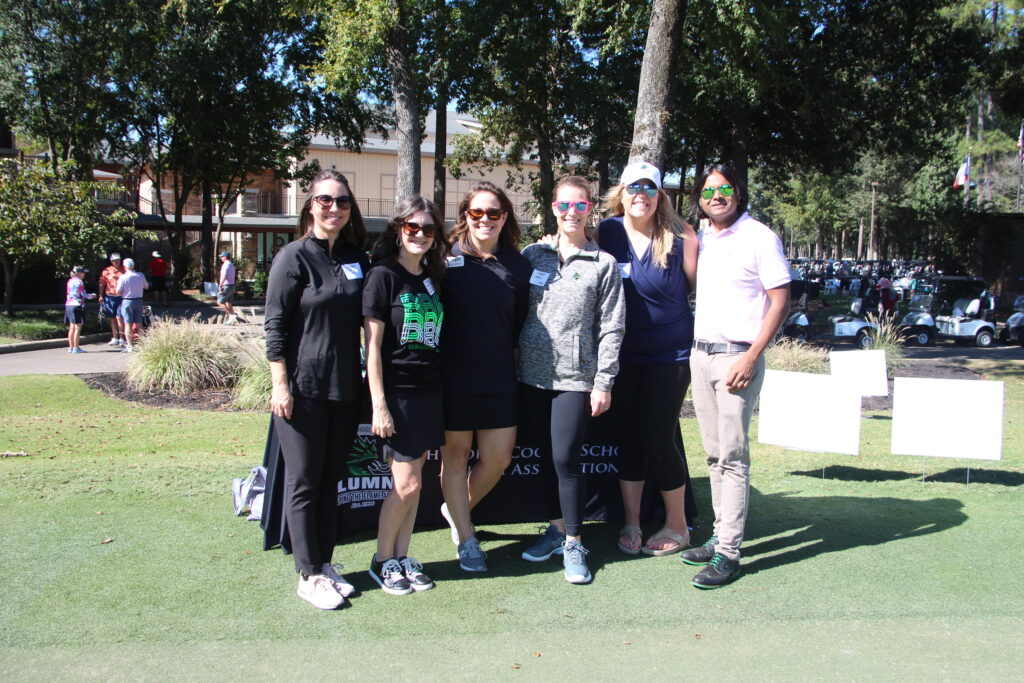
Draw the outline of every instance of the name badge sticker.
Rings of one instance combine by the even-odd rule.
[[[536,285],[542,287],[546,285],[552,274],[542,271],[534,270],[530,279],[530,284]]]
[[[348,279],[353,280],[363,278],[363,273],[361,269],[361,265],[357,262],[351,263],[342,264],[343,271]]]
[[[423,282],[425,288],[428,294],[432,296],[435,294],[435,290],[430,278],[426,278]]]
[[[447,264],[449,268],[463,267],[465,262],[464,257],[465,256],[460,255],[456,256],[452,256],[448,257]]]
[[[619,268],[622,279],[629,279],[631,275],[631,263],[627,262],[625,263],[618,263]]]

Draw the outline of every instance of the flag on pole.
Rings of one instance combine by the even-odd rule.
[[[1018,139],[1017,143],[1018,151],[1018,156],[1019,160],[1024,161],[1024,122],[1022,122]]]
[[[958,170],[953,185],[954,189],[966,186],[969,186],[970,178],[970,155],[967,155]]]

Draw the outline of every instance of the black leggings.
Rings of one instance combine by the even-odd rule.
[[[649,366],[621,363],[614,385],[611,410],[615,425],[619,444],[619,478],[631,482],[646,481],[649,468],[653,469],[654,482],[659,491],[673,491],[687,482],[684,450],[677,443],[675,436],[679,426],[679,414],[690,380],[689,364]]]
[[[541,438],[542,473],[545,501],[549,519],[564,518],[566,536],[579,536],[581,532],[585,498],[586,481],[581,471],[580,454],[590,416],[590,392],[557,391],[540,389],[521,384],[521,419],[529,425],[530,432]]]
[[[321,574],[323,564],[331,562],[336,538],[337,512],[337,490],[358,426],[359,402],[318,400],[294,395],[292,417],[288,421],[274,414],[273,419],[285,464],[284,512],[297,571],[305,575]]]

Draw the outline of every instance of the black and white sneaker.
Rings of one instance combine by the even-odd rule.
[[[422,564],[414,558],[406,556],[399,559],[399,563],[405,579],[414,591],[422,591],[432,589],[434,585],[433,581],[424,573]]]
[[[392,558],[380,563],[374,554],[369,572],[370,577],[381,586],[384,591],[393,595],[408,595],[413,589],[403,573],[403,567],[396,559]]]

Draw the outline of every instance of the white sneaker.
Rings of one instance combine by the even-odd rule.
[[[448,508],[447,503],[442,503],[440,510],[442,516],[450,526],[450,534],[452,543],[459,546],[460,540],[457,528]]]
[[[120,340],[120,339],[113,338],[106,344],[109,346],[115,347],[121,345]]]
[[[335,587],[336,591],[346,598],[352,596],[356,591],[355,587],[349,582],[345,578],[338,570],[343,569],[343,565],[337,564],[324,563],[322,566],[322,574],[329,579]]]
[[[325,575],[321,574],[304,577],[300,573],[298,584],[297,595],[318,609],[329,610],[335,609],[343,604],[344,598],[335,588],[333,584]]]
[[[234,325],[235,323],[234,319],[232,317],[228,317],[224,322],[223,324],[227,326]]]
[[[447,503],[443,503],[440,510],[443,517],[450,526],[450,532],[452,543],[457,546],[460,544],[460,540],[457,528],[448,508]],[[475,526],[471,525],[471,529],[475,535]]]
[[[118,338],[116,342],[116,346],[120,347],[124,347],[125,345],[125,340],[122,338]]]

